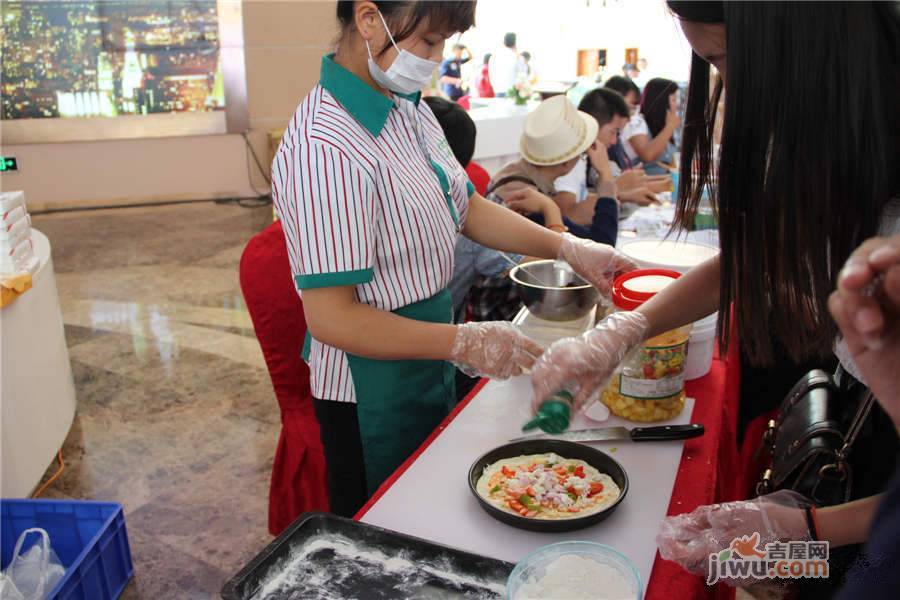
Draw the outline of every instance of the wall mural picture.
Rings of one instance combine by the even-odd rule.
[[[0,12],[2,22],[0,67],[2,71],[0,119],[7,120],[84,117],[111,117],[160,113],[191,113],[221,111],[225,109],[225,88],[220,53],[217,0],[168,0],[126,1],[120,0],[68,1],[4,0]]]

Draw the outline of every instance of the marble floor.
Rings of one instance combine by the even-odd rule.
[[[123,503],[136,575],[123,597],[131,599],[217,598],[222,585],[271,539],[267,531],[267,503],[269,475],[280,425],[276,400],[238,285],[238,260],[248,238],[271,222],[271,207],[250,208],[205,203],[175,206],[77,212],[33,217],[34,226],[49,236],[78,400],[76,419],[63,448],[66,470],[43,497],[108,500]]]

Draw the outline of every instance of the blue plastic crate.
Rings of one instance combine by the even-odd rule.
[[[133,566],[126,529],[123,509],[120,504],[86,501],[26,500],[0,500],[0,545],[2,549],[2,568],[6,568],[11,559],[17,539],[27,528],[38,527],[48,531],[51,545],[66,568],[65,575],[48,597],[54,600],[97,600],[118,599],[133,574]],[[29,536],[23,551],[37,541],[38,536]]]

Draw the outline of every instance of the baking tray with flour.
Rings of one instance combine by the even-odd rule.
[[[378,599],[396,598],[445,600],[466,598],[489,600],[505,597],[506,581],[514,565],[500,560],[484,557],[378,527],[325,513],[305,513],[223,586],[221,596],[225,600],[324,600],[354,598]],[[442,518],[437,511],[434,518]]]

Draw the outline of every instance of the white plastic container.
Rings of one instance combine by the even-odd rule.
[[[554,563],[564,557],[571,556],[592,561],[618,575],[617,587],[622,588],[615,596],[616,599],[641,600],[643,596],[643,586],[639,570],[628,557],[611,547],[593,542],[581,541],[564,541],[541,547],[526,556],[518,562],[509,577],[507,585],[507,600],[557,600],[563,597],[588,597],[600,600],[611,597],[601,583],[581,577],[579,573],[573,573],[568,582],[576,588],[586,588],[564,595],[555,589],[542,594],[530,589],[539,586],[538,582],[554,569]],[[589,594],[579,593],[585,591]]]
[[[684,240],[636,239],[619,243],[619,250],[634,261],[642,268],[659,268],[673,270],[683,274],[693,267],[718,254],[719,248],[711,245]]]
[[[715,348],[716,329],[718,313],[715,313],[694,323],[689,341],[685,366],[685,380],[693,380],[703,377],[710,371]]]

